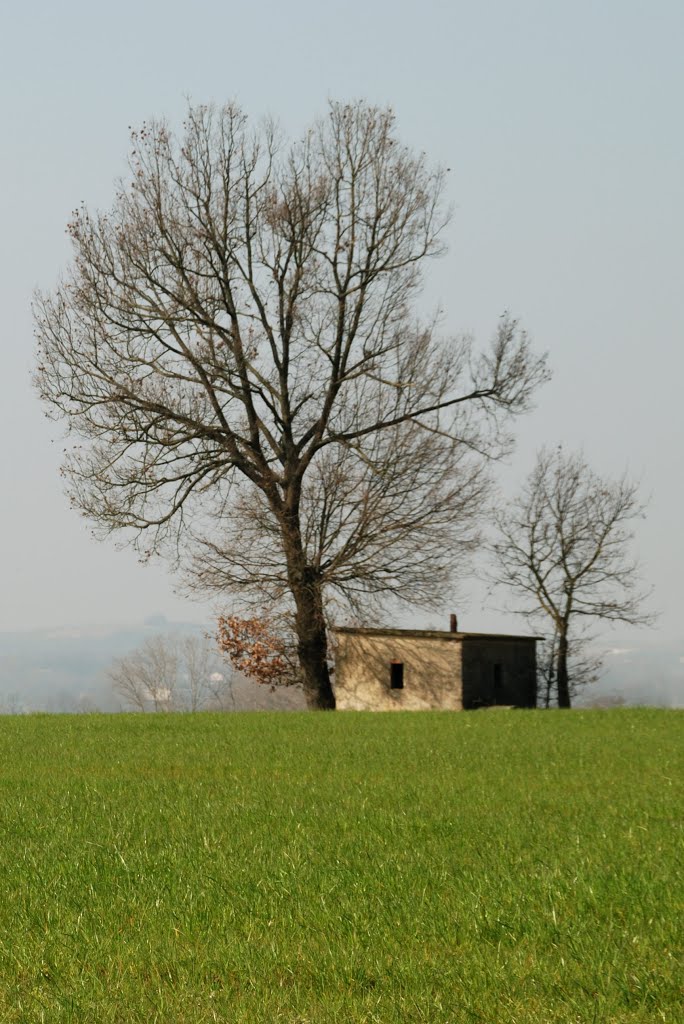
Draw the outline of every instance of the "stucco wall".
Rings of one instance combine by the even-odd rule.
[[[513,705],[519,707],[534,707],[536,702],[536,664],[534,640],[519,638],[483,638],[465,637],[463,643],[463,705],[466,709],[486,705]]]
[[[337,708],[341,710],[427,710],[432,709],[461,710],[461,641],[455,638],[448,638],[337,633],[334,682]],[[390,665],[393,660],[404,664],[404,689],[390,689]]]

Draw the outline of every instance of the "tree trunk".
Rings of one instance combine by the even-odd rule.
[[[551,648],[548,659],[548,663],[546,667],[546,679],[545,701],[544,705],[545,709],[551,708],[551,701],[554,682],[556,677],[557,659],[557,633],[554,633],[551,643]]]
[[[331,683],[328,665],[327,636],[320,584],[312,567],[306,566],[301,574],[301,582],[294,583],[292,590],[296,608],[295,621],[298,644],[298,658],[302,674],[303,687],[308,707],[312,709],[331,710],[335,709],[335,699]]]
[[[328,665],[327,635],[320,578],[316,568],[308,564],[296,515],[291,513],[285,521],[283,531],[284,549],[288,567],[288,579],[295,606],[295,627],[297,638],[297,651],[305,697],[309,708],[321,710],[335,710],[335,700]]]
[[[559,635],[558,643],[557,666],[556,678],[559,708],[570,708],[571,704],[567,663],[568,645],[567,631],[564,628]]]
[[[549,664],[546,666],[545,675],[545,684],[544,707],[545,709],[549,709],[551,701],[551,693],[554,676],[554,659],[552,654]]]

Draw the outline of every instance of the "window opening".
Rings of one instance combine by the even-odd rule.
[[[397,661],[392,661],[390,664],[390,689],[404,689],[404,663]]]

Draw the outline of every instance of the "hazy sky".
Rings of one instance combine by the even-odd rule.
[[[511,490],[529,469],[538,443],[581,445],[597,470],[615,475],[627,466],[650,498],[648,517],[638,528],[638,550],[662,615],[655,631],[617,630],[615,644],[682,645],[684,543],[682,539],[684,407],[680,396],[684,375],[684,138],[681,109],[684,92],[684,6],[680,0],[453,1],[324,3],[312,0],[257,4],[205,2],[31,3],[2,5],[0,225],[1,350],[0,383],[2,526],[0,533],[0,630],[73,623],[130,621],[154,613],[198,619],[207,611],[176,598],[163,567],[141,567],[132,554],[91,540],[88,525],[67,507],[58,474],[60,430],[46,420],[28,382],[34,349],[29,304],[34,286],[51,287],[69,256],[64,230],[70,211],[81,201],[107,207],[128,148],[128,127],[161,113],[178,124],[188,96],[197,101],[237,100],[251,115],[275,114],[287,131],[298,132],[333,99],[363,98],[395,107],[402,139],[452,169],[449,179],[455,214],[448,236],[449,254],[430,268],[426,302],[444,306],[447,328],[471,330],[486,341],[504,308],[519,316],[539,347],[549,351],[555,378],[540,396],[537,409],[519,425],[517,455],[500,479]],[[463,629],[516,628],[517,620],[495,613],[481,590],[467,583],[460,604]],[[445,616],[454,600],[446,594]]]

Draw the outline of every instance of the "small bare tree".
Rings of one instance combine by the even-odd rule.
[[[148,638],[139,648],[114,663],[108,672],[113,688],[131,706],[140,711],[197,711],[205,709],[224,709],[232,703],[231,677],[227,673],[216,652],[205,639],[192,635],[181,637],[159,634]]]
[[[234,600],[287,606],[294,624],[303,683],[310,706],[332,709],[325,608],[331,595],[348,604],[395,600],[434,605],[473,547],[487,482],[484,463],[510,447],[503,421],[526,408],[547,371],[512,318],[502,318],[489,350],[475,354],[468,339],[440,338],[433,323],[420,322],[414,307],[425,261],[443,251],[440,235],[448,217],[442,202],[444,175],[398,141],[392,112],[365,105],[331,103],[328,115],[289,147],[270,123],[253,133],[237,107],[190,107],[180,139],[161,121],[133,133],[130,172],[108,214],[77,210],[68,228],[75,256],[68,274],[52,295],[38,295],[34,306],[40,350],[36,385],[54,417],[64,417],[76,436],[86,440],[68,451],[64,467],[72,503],[105,531],[131,531],[145,554],[164,553],[198,586]]]
[[[635,485],[624,477],[616,481],[605,480],[592,471],[581,454],[569,454],[560,449],[539,451],[535,466],[520,496],[496,515],[498,537],[491,546],[495,561],[493,572],[494,582],[507,586],[524,602],[522,613],[532,618],[547,617],[554,634],[549,647],[550,662],[547,666],[549,693],[555,684],[559,707],[571,707],[572,683],[569,669],[573,639],[580,662],[574,684],[596,675],[597,666],[582,648],[583,624],[597,620],[643,625],[651,623],[653,616],[641,610],[648,594],[641,589],[638,563],[631,558],[628,550],[634,536],[629,525],[644,512]]]

